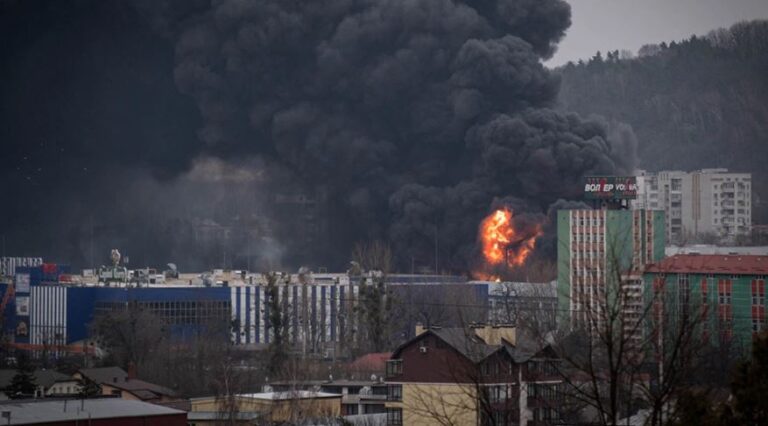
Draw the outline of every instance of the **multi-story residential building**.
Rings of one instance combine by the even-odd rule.
[[[644,275],[645,294],[648,299],[652,298],[657,305],[655,311],[663,310],[680,316],[699,307],[706,315],[702,330],[708,335],[715,337],[710,341],[715,344],[725,338],[739,344],[742,348],[749,348],[753,333],[766,329],[766,276],[768,276],[768,256],[742,255],[698,255],[691,254],[672,256],[648,267]],[[662,292],[661,297],[652,297],[658,292]]]
[[[663,210],[665,214],[665,225],[667,241],[674,241],[682,237],[683,233],[682,217],[683,193],[683,180],[687,173],[680,171],[664,171],[656,173],[649,173],[641,171],[637,177],[638,185],[638,196],[633,202],[634,208],[644,210]]]
[[[417,336],[399,347],[393,354],[387,366],[387,425],[432,425],[451,424],[474,425],[525,425],[550,424],[558,418],[558,397],[562,395],[561,388],[562,384],[557,373],[557,359],[550,347],[525,346],[517,337],[514,328],[483,326],[466,328],[434,328],[418,332]]]
[[[558,232],[558,304],[561,315],[566,313],[571,326],[588,323],[591,314],[597,314],[604,305],[606,295],[620,286],[623,291],[632,296],[626,307],[626,316],[636,315],[642,304],[642,273],[646,265],[663,259],[665,247],[664,211],[634,210],[583,209],[585,210],[558,210],[557,224]]]
[[[638,178],[638,197],[633,203],[634,208],[641,209],[664,210],[666,214],[666,231],[668,242],[681,243],[691,238],[707,234],[711,234],[726,240],[733,240],[736,236],[749,234],[751,230],[751,173],[729,173],[727,169],[703,169],[694,172],[672,171],[663,171],[655,173],[640,171]]]

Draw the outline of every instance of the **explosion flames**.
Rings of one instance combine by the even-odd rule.
[[[487,264],[494,267],[505,265],[509,268],[521,267],[534,249],[536,240],[542,233],[541,225],[537,224],[533,225],[526,231],[516,228],[513,218],[512,209],[502,208],[496,210],[484,219],[480,226],[480,239],[482,246],[482,253]]]

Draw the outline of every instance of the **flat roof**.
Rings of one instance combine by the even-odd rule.
[[[327,386],[372,386],[385,385],[384,382],[368,380],[356,380],[338,379],[333,381],[325,380],[307,380],[298,382],[290,381],[274,381],[269,383],[269,385],[276,386],[306,385]],[[391,353],[386,353],[386,360],[390,359]]]
[[[190,421],[218,421],[222,420],[222,412],[191,411],[190,411],[187,414],[187,419]],[[248,421],[257,419],[261,417],[261,413],[251,412],[235,412],[234,415],[237,420]]]
[[[144,402],[117,398],[98,398],[96,399],[74,399],[3,401],[0,405],[0,412],[10,412],[10,424],[14,425],[47,423],[80,420],[134,417],[174,415],[187,415],[184,411],[177,410]]]
[[[267,392],[244,394],[238,394],[237,397],[261,400],[280,400],[303,399],[332,398],[342,398],[341,394],[321,392],[317,392],[305,390],[295,390],[297,391],[273,392]],[[208,397],[192,398],[191,401],[201,401],[208,400],[216,397]]]
[[[649,266],[645,271],[651,273],[696,273],[719,274],[748,275],[768,275],[768,256],[752,255],[723,255],[715,254],[711,255],[689,254],[682,254],[669,257]]]

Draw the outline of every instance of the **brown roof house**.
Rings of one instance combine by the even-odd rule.
[[[520,339],[513,327],[474,326],[463,328],[433,328],[426,330],[417,327],[416,337],[397,348],[387,365],[387,425],[430,425],[451,424],[474,425],[525,425],[550,424],[557,419],[557,406],[562,384],[556,370],[557,357],[549,346],[533,344],[533,339]]]
[[[134,400],[156,403],[166,403],[179,400],[176,392],[168,388],[141,380],[135,378],[135,376],[118,367],[105,367],[101,368],[96,368],[80,369],[72,376],[85,384],[90,383],[98,385],[102,395],[110,395],[117,396],[123,399]]]

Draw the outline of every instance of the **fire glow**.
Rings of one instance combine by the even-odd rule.
[[[484,259],[491,266],[505,265],[510,268],[522,266],[534,249],[536,240],[542,233],[541,226],[536,224],[527,232],[523,232],[515,227],[512,210],[505,208],[496,210],[484,219],[480,226],[480,237]]]

